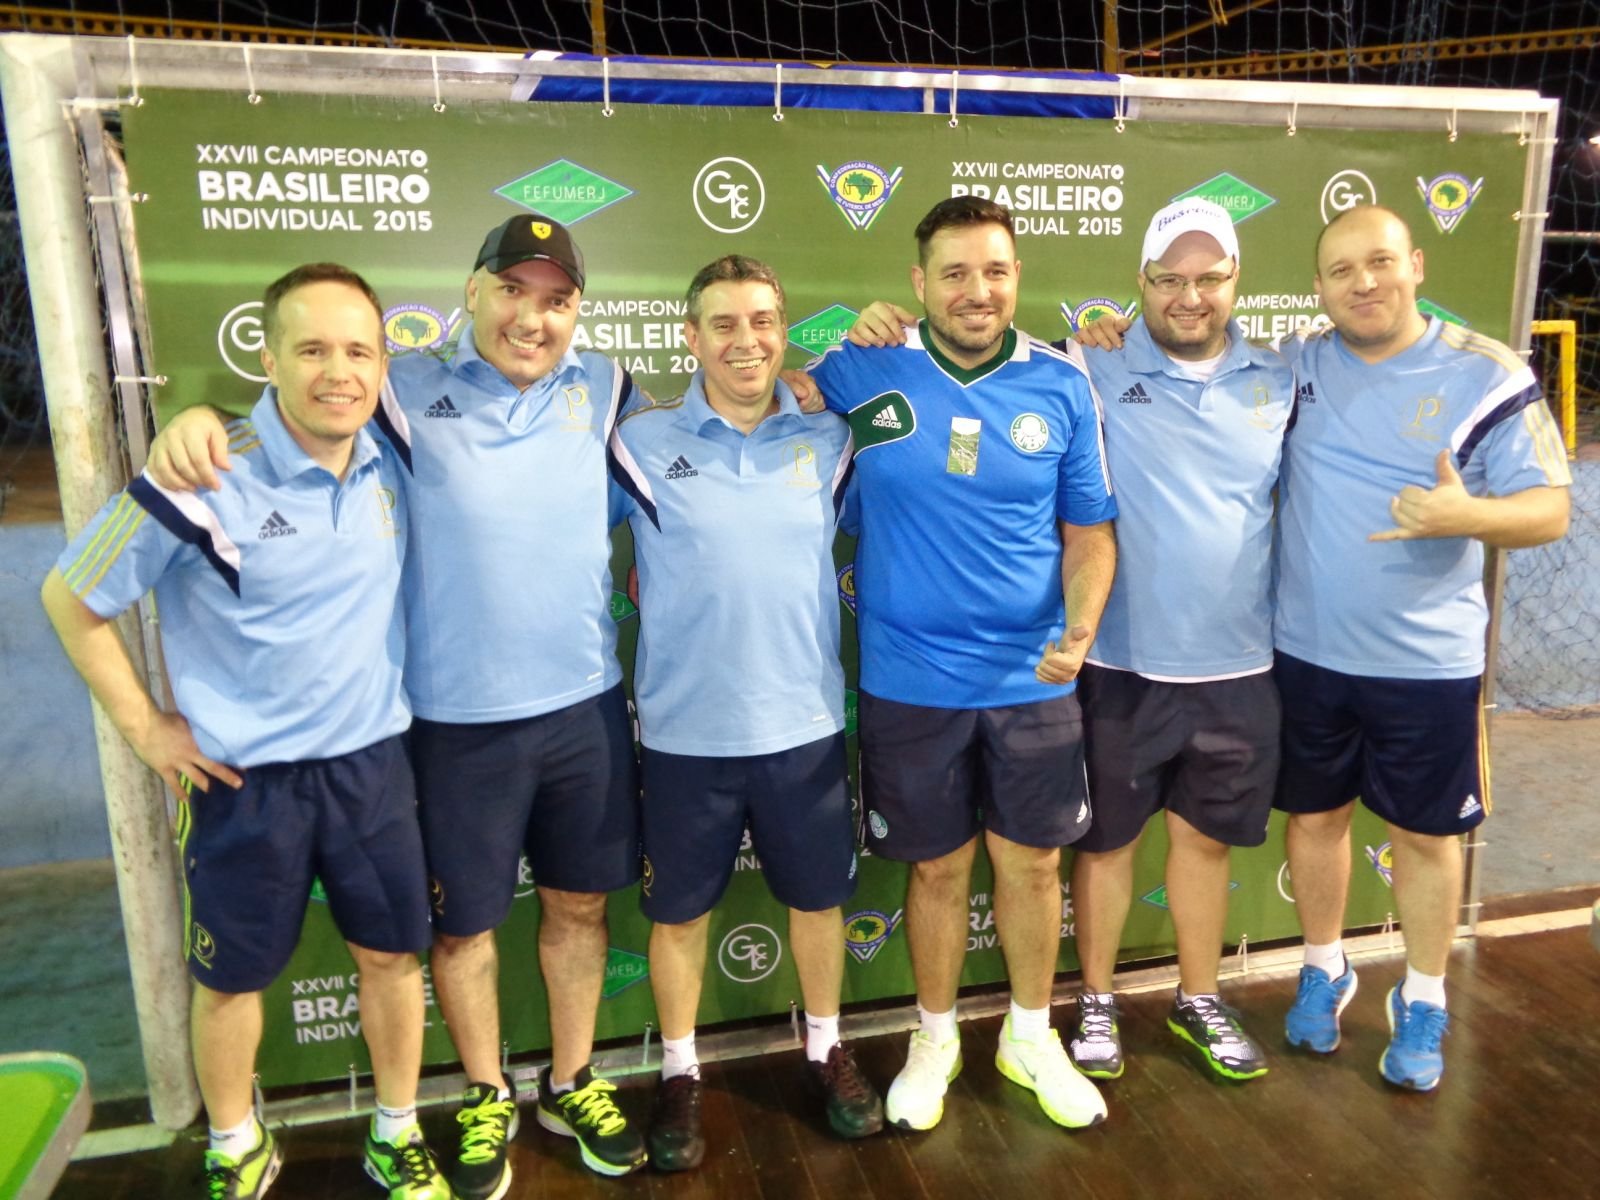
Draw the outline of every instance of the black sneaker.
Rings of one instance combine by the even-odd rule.
[[[884,1112],[881,1098],[857,1065],[852,1052],[842,1044],[835,1044],[831,1049],[825,1064],[807,1060],[808,1071],[814,1084],[824,1097],[828,1121],[835,1133],[844,1138],[859,1138],[878,1133],[882,1129]]]
[[[697,1073],[686,1073],[661,1081],[655,1096],[648,1137],[649,1159],[658,1170],[670,1172],[693,1169],[702,1163],[705,1151],[701,1120],[702,1083]]]
[[[574,1089],[559,1095],[552,1094],[550,1068],[545,1068],[539,1080],[538,1121],[546,1130],[578,1140],[583,1161],[592,1171],[609,1176],[623,1176],[644,1165],[648,1157],[643,1140],[614,1102],[615,1085],[593,1074],[592,1069],[586,1065],[576,1075]]]
[[[1267,1073],[1268,1067],[1263,1054],[1243,1029],[1237,1012],[1215,995],[1197,995],[1187,1001],[1175,1000],[1167,1022],[1171,1031],[1200,1050],[1207,1065],[1220,1076],[1237,1081],[1251,1080]]]
[[[469,1084],[456,1119],[461,1128],[460,1152],[456,1167],[451,1174],[451,1184],[459,1200],[501,1200],[509,1190],[512,1175],[507,1155],[507,1144],[518,1132],[519,1120],[514,1082],[508,1081],[511,1092],[510,1098],[499,1099],[497,1086],[478,1083]]]

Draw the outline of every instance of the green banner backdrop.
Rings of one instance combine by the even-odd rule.
[[[588,283],[574,345],[612,354],[652,393],[675,395],[696,365],[682,338],[683,290],[695,269],[733,250],[771,262],[787,286],[793,366],[833,343],[864,303],[882,297],[909,305],[914,223],[940,198],[965,192],[988,195],[1014,210],[1023,269],[1018,325],[1053,340],[1104,311],[1130,308],[1142,232],[1152,212],[1177,196],[1206,195],[1233,213],[1242,247],[1238,315],[1250,337],[1271,338],[1318,316],[1312,285],[1314,235],[1337,210],[1374,198],[1403,213],[1427,257],[1425,308],[1506,339],[1527,150],[1507,137],[1225,126],[992,118],[789,110],[783,117],[747,109],[622,106],[609,117],[591,105],[454,104],[441,114],[427,103],[357,96],[272,96],[255,106],[236,93],[146,91],[124,125],[131,189],[149,197],[135,209],[139,262],[160,389],[158,416],[201,401],[244,412],[260,393],[260,290],[298,262],[334,259],[363,272],[387,302],[386,331],[395,353],[435,347],[463,320],[463,287],[484,231],[519,211],[538,210],[572,225],[587,257]],[[324,905],[314,903],[294,962],[268,994],[261,1076],[268,1085],[332,1077],[365,1065],[351,965]],[[782,917],[748,848],[713,922],[702,1019],[706,1024],[785,1011],[799,996]],[[902,924],[905,868],[867,857],[847,917],[846,1002],[909,995],[913,989]],[[537,901],[527,877],[500,937],[504,1034],[514,1052],[547,1047],[546,1003],[534,961]],[[640,1032],[653,1017],[645,955],[648,927],[631,892],[611,900],[611,954],[597,1032],[602,1039]],[[1236,854],[1228,940],[1297,937],[1277,816],[1265,847]],[[1131,961],[1174,951],[1162,882],[1165,837],[1155,828],[1143,844],[1123,955]],[[1355,830],[1351,926],[1379,924],[1392,909],[1382,824],[1363,813]],[[985,862],[973,876],[965,983],[1003,979]],[[850,547],[840,544],[847,668],[855,666]],[[632,659],[637,615],[620,593],[613,602],[625,663]],[[1072,904],[1063,867],[1061,969],[1075,968]],[[427,1061],[455,1057],[430,1000]]]

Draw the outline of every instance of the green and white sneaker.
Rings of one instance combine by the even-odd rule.
[[[1176,999],[1166,1024],[1172,1032],[1198,1049],[1211,1070],[1228,1080],[1242,1081],[1257,1078],[1269,1071],[1264,1055],[1243,1029],[1237,1012],[1217,995],[1197,995],[1186,1001]]]
[[[1068,1050],[1073,1063],[1081,1073],[1091,1078],[1108,1080],[1120,1078],[1125,1070],[1118,1024],[1119,1009],[1114,995],[1084,992],[1077,997],[1076,1006],[1077,1014],[1069,1031]]]
[[[271,1131],[260,1125],[261,1141],[254,1149],[235,1160],[218,1151],[208,1149],[205,1154],[204,1193],[206,1200],[254,1200],[264,1195],[279,1173],[283,1159],[282,1151]]]
[[[625,1175],[643,1166],[647,1160],[645,1141],[614,1102],[615,1085],[595,1075],[590,1067],[586,1066],[577,1073],[573,1090],[557,1095],[552,1093],[549,1067],[542,1072],[539,1082],[538,1121],[546,1130],[577,1139],[583,1161],[592,1171],[609,1176]]]
[[[1038,1043],[1013,1039],[1009,1014],[1003,1024],[996,1056],[996,1068],[1009,1080],[1035,1092],[1040,1107],[1051,1120],[1065,1127],[1077,1129],[1092,1127],[1106,1119],[1107,1107],[1099,1089],[1074,1067],[1053,1028]]]
[[[424,1141],[420,1127],[413,1125],[402,1134],[397,1142],[379,1141],[369,1132],[366,1142],[364,1165],[367,1174],[379,1185],[388,1189],[391,1200],[452,1200],[453,1192]]]

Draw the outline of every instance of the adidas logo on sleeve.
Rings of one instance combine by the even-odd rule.
[[[1141,383],[1137,383],[1118,397],[1118,402],[1125,404],[1152,404],[1151,398]]]
[[[1297,404],[1309,404],[1318,401],[1311,380],[1301,381],[1297,387],[1295,398]]]
[[[263,523],[258,532],[258,539],[263,540],[286,536],[296,535],[299,531],[291,524],[277,511],[273,510]]]
[[[423,414],[425,418],[452,418],[459,419],[462,414],[453,404],[448,395],[447,395],[442,397],[427,408]]]
[[[667,481],[672,481],[697,476],[699,473],[683,455],[679,455],[668,468],[664,477]]]
[[[872,417],[871,423],[874,427],[886,429],[899,430],[905,427],[892,403]]]

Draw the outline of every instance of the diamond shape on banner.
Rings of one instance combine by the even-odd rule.
[[[602,994],[603,999],[610,999],[649,977],[647,956],[613,947],[608,948]]]
[[[1172,197],[1173,201],[1197,197],[1212,201],[1228,212],[1235,224],[1241,223],[1276,203],[1276,199],[1231,173],[1224,172],[1187,191]]]
[[[843,340],[844,336],[857,316],[856,311],[845,306],[834,304],[791,325],[788,332],[790,343],[801,350],[814,354],[819,354]]]
[[[540,213],[569,226],[634,194],[632,190],[568,160],[559,159],[495,189],[495,193],[526,209]]]

